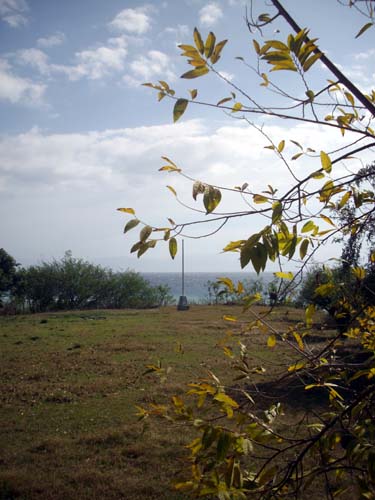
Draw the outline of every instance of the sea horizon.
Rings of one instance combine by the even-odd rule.
[[[209,300],[209,283],[215,282],[220,278],[225,277],[230,278],[235,284],[239,281],[249,283],[262,282],[265,291],[267,286],[274,278],[274,272],[263,272],[258,275],[254,272],[234,271],[217,271],[219,272],[211,271],[206,272],[200,271],[195,272],[189,271],[184,273],[184,282],[182,285],[182,273],[165,271],[159,272],[152,271],[150,272],[139,272],[139,274],[149,282],[153,286],[168,286],[171,294],[176,301],[181,295],[185,295],[189,300],[199,302],[204,302]]]

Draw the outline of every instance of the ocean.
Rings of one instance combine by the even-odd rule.
[[[269,272],[260,273],[259,277],[256,273],[232,272],[227,273],[211,272],[186,272],[184,282],[184,294],[190,302],[203,303],[209,301],[208,282],[214,282],[221,277],[229,277],[235,284],[239,281],[253,284],[260,281],[263,285],[264,292],[266,293],[268,284],[274,279],[273,273]],[[163,273],[150,272],[146,273],[140,273],[152,286],[165,285],[169,287],[171,295],[177,300],[182,294],[182,278],[181,273],[161,272]]]

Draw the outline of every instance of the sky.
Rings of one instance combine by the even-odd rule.
[[[246,2],[242,0],[172,0],[152,2],[113,0],[0,0],[0,245],[24,266],[60,258],[70,249],[74,256],[117,269],[133,269],[137,271],[178,271],[182,265],[178,256],[173,262],[164,243],[138,259],[128,251],[137,239],[138,228],[124,235],[123,229],[130,216],[117,211],[117,207],[132,207],[139,219],[153,226],[168,226],[168,217],[179,223],[206,218],[181,206],[166,185],[173,186],[183,202],[194,208],[202,208],[202,202],[191,200],[191,182],[176,175],[158,171],[163,164],[161,157],[168,156],[188,175],[194,179],[231,187],[248,183],[254,191],[261,191],[269,184],[285,190],[292,180],[271,151],[264,150],[265,138],[252,128],[224,112],[192,104],[175,125],[172,116],[173,103],[165,99],[158,103],[155,92],[141,83],[165,80],[184,97],[188,89],[199,88],[199,99],[215,102],[229,94],[234,84],[266,102],[274,96],[263,96],[259,78],[235,57],[253,57],[252,38],[244,22]],[[341,6],[334,0],[315,0],[313,10],[311,0],[284,0],[283,4],[301,25],[309,27],[311,35],[319,38],[319,45],[363,91],[370,90],[375,74],[374,30],[370,30],[357,40],[353,38],[365,21],[354,12]],[[223,253],[222,249],[229,241],[247,238],[265,223],[261,218],[235,220],[220,232],[208,238],[185,239],[185,271],[240,271],[238,255]],[[189,69],[176,46],[181,43],[191,44],[195,25],[205,35],[213,30],[218,40],[229,39],[217,68],[232,87],[213,75],[182,82],[179,76]],[[300,123],[262,119],[257,121],[275,140],[290,139],[328,151],[338,145],[337,133]],[[230,210],[245,209],[238,197],[227,196],[222,205]],[[215,226],[197,225],[186,236],[200,236],[215,230]],[[281,38],[289,32],[284,23],[278,23],[272,36]],[[337,246],[323,249],[321,260],[337,255]],[[262,0],[256,0],[257,13],[268,12]],[[330,76],[320,67],[315,71],[325,78]],[[295,166],[302,171],[307,166],[302,163]],[[289,141],[290,154],[296,153]]]

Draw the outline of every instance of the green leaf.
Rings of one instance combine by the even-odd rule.
[[[188,101],[189,100],[180,98],[179,100],[178,98],[174,106],[173,113],[173,119],[175,123],[184,113],[186,109],[188,104]]]
[[[317,179],[321,179],[325,177],[325,174],[323,172],[319,171],[317,171],[313,172],[310,176],[310,178]]]
[[[217,446],[216,457],[218,461],[223,461],[225,458],[230,447],[231,443],[231,437],[229,433],[225,431],[222,431],[218,439]]]
[[[309,244],[309,240],[307,238],[302,241],[302,242],[299,249],[300,257],[302,260],[305,257],[308,249]]]
[[[145,243],[141,243],[141,244],[138,250],[137,254],[137,258],[138,258],[144,254],[149,248],[149,246]]]
[[[209,33],[206,40],[204,48],[204,52],[207,59],[210,58],[214,50],[215,46],[216,38],[214,34],[215,33],[210,32]]]
[[[299,152],[301,153],[296,153],[296,154],[292,156],[291,160],[296,160],[304,154],[305,153]]]
[[[265,269],[268,256],[267,250],[265,246],[261,243],[257,243],[253,248],[250,253],[251,253],[251,261],[255,271],[258,274]]]
[[[152,227],[148,225],[145,225],[140,232],[140,242],[144,243],[150,235],[152,232]]]
[[[290,142],[291,142],[301,149],[302,150],[303,150],[303,146],[302,148],[301,144],[294,140],[290,140]]]
[[[219,101],[216,105],[217,106],[219,106],[223,104],[232,100],[232,98],[230,97],[226,97],[228,98],[224,98]]]
[[[204,193],[203,200],[204,207],[206,208],[206,214],[213,212],[220,202],[221,200],[221,194],[220,190],[217,189],[212,186],[206,186]]]
[[[328,154],[323,151],[320,152],[320,157],[323,170],[328,173],[330,173],[332,169],[332,164]]]
[[[284,140],[280,141],[280,142],[277,148],[277,149],[280,154],[283,150],[285,146],[285,140]]]
[[[305,223],[301,230],[302,233],[308,232],[314,230],[316,226],[313,221],[309,221]]]
[[[309,90],[305,92],[306,96],[308,97],[310,102],[313,102],[315,97],[315,95],[313,91],[311,90]]]
[[[173,259],[174,259],[177,253],[177,242],[176,238],[173,237],[169,239],[169,251],[172,258]]]
[[[138,225],[140,221],[137,219],[132,219],[126,224],[124,230],[124,234]]]
[[[265,203],[269,201],[269,199],[264,196],[257,194],[256,193],[253,197],[253,202],[257,204],[260,204]]]
[[[131,248],[130,252],[133,253],[139,250],[142,244],[142,242],[138,242],[134,244]]]
[[[204,51],[204,46],[202,38],[197,28],[194,28],[193,37],[194,37],[194,41],[199,52],[203,55]]]
[[[201,66],[196,68],[193,70],[187,72],[182,75],[181,74],[181,78],[187,79],[191,79],[199,77],[204,75],[208,73],[209,72],[209,68],[205,65],[206,66]]]
[[[320,53],[316,53],[307,59],[303,64],[303,70],[306,72],[310,69],[317,60],[320,59],[322,54]],[[313,92],[313,98],[310,100],[313,100],[314,96]],[[313,91],[309,91],[307,92],[311,92]],[[310,97],[309,95],[308,97]]]
[[[273,209],[272,216],[272,224],[275,224],[280,221],[282,214],[283,209],[282,204],[278,201],[272,205]]]
[[[359,31],[355,37],[356,38],[360,37],[361,35],[371,27],[373,26],[373,22],[370,22],[368,23],[363,26],[362,27]]]

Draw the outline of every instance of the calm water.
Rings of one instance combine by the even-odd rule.
[[[250,282],[261,279],[266,289],[268,283],[274,278],[273,273],[263,273],[258,276],[254,273],[239,273],[241,272],[223,273],[223,274],[211,272],[203,273],[205,272],[193,273],[185,273],[185,294],[189,300],[197,302],[208,301],[208,282],[214,282],[220,277],[229,277],[235,284],[239,281],[245,282]],[[182,293],[182,282],[181,273],[139,273],[154,286],[161,285],[169,285],[171,295],[177,300]]]

